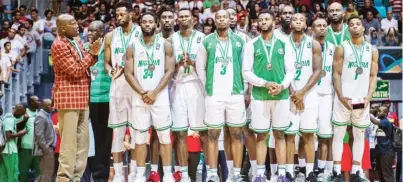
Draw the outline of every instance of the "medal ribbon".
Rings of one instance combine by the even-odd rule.
[[[327,50],[327,43],[325,40],[324,49],[322,52],[322,56],[323,60],[322,70],[326,72],[325,69],[326,60]]]
[[[69,43],[73,45],[76,51],[78,52],[80,59],[83,59],[83,56],[78,44],[77,44],[76,40],[72,39],[74,40],[71,40],[66,37],[66,38],[69,42]]]
[[[228,34],[228,39],[226,43],[225,44],[225,49],[223,49],[221,43],[219,42],[218,45],[220,46],[218,46],[222,57],[225,59],[229,58],[228,57],[229,44],[230,40],[229,36]],[[218,35],[219,34],[215,33],[218,41],[219,41],[220,41],[218,37]]]
[[[144,38],[142,38],[141,37],[140,42],[146,50],[145,49],[146,55],[147,57],[149,62],[148,65],[154,65],[152,64],[154,57],[154,47],[156,44],[157,40],[158,39],[154,37],[153,45],[149,48],[148,49],[144,41]],[[151,56],[149,55],[147,50],[148,50],[150,49],[152,50],[152,54]]]
[[[291,44],[294,50],[297,55],[296,64],[297,62],[297,64],[301,62],[302,56],[302,55],[306,41],[306,39],[304,38],[306,38],[304,35],[302,42],[301,42],[299,47],[298,50],[295,44],[295,43],[292,38],[292,34],[291,34],[289,39],[290,39]]]
[[[358,67],[361,67],[362,63],[362,61],[364,49],[365,45],[364,47],[365,42],[363,42],[363,44],[361,46],[360,50],[360,54],[358,54],[357,50],[353,44],[351,40],[349,40],[349,43],[352,48],[356,61]]]
[[[94,70],[98,70],[95,68],[97,68],[99,61],[99,59],[95,64],[95,65],[90,68],[92,68],[91,71],[92,73]],[[103,42],[101,47],[100,52],[104,49],[104,42]],[[99,54],[98,57],[100,57]]]
[[[330,32],[332,36],[333,40],[336,46],[337,45],[341,44],[341,43],[344,39],[345,31],[345,24],[342,25],[342,26],[340,43],[339,43],[336,38],[335,35],[335,34],[331,26],[329,24],[328,28],[330,29]]]
[[[269,64],[271,64],[271,59],[274,47],[275,41],[276,43],[276,39],[273,33],[272,37],[270,49],[270,51],[268,54],[267,48],[262,36],[260,36],[260,39],[263,45],[265,53],[268,63]]]
[[[193,40],[194,32],[193,30],[190,35],[189,39],[188,43],[189,42],[185,51],[184,44],[184,39],[180,33],[180,32],[178,33],[180,40],[180,44],[182,51],[184,51],[189,54],[190,52],[191,45]]]
[[[134,27],[135,27],[133,24],[129,35],[127,39],[125,39],[124,33],[123,30],[122,26],[120,29],[120,34],[122,46],[124,51],[123,52],[125,53],[129,42],[130,42],[132,35],[133,31],[134,33]]]

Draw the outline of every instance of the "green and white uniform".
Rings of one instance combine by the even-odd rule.
[[[295,134],[299,132],[303,132],[307,133],[312,132],[316,132],[318,127],[317,121],[318,115],[318,107],[319,103],[317,89],[316,85],[305,94],[304,99],[304,105],[305,107],[303,111],[297,111],[293,102],[291,105],[291,112],[290,119],[292,124],[290,128],[285,132],[288,134]],[[312,37],[305,35],[301,41],[299,46],[297,47],[292,39],[292,35],[289,36],[289,41],[292,46],[294,51],[294,55],[293,55],[296,59],[294,65],[296,72],[294,80],[292,83],[292,86],[295,91],[303,89],[308,82],[309,79],[313,73],[313,41]]]
[[[206,107],[205,120],[205,124],[210,128],[220,128],[226,124],[230,126],[241,127],[245,125],[246,121],[244,99],[244,82],[241,72],[242,68],[241,67],[242,51],[244,43],[241,37],[238,36],[230,31],[228,31],[228,38],[225,42],[218,39],[218,34],[216,33],[211,34],[204,39],[196,57],[196,67],[199,77],[205,88],[206,95],[205,103]]]
[[[290,125],[289,117],[290,103],[289,91],[288,88],[294,77],[295,73],[295,69],[293,64],[295,59],[293,56],[293,49],[288,45],[274,36],[269,44],[265,42],[261,36],[258,36],[247,43],[244,50],[243,65],[243,73],[245,80],[253,85],[251,106],[252,111],[252,118],[249,128],[257,133],[266,133],[272,128],[278,131],[285,131]],[[278,95],[274,96],[268,93],[268,91],[265,87],[265,82],[274,82],[282,85],[285,89]]]
[[[202,130],[208,130],[204,123],[204,89],[197,75],[193,66],[186,67],[181,66],[173,80],[174,84],[171,91],[172,105],[172,112],[173,122],[172,131],[187,131],[189,126],[193,130],[199,131]],[[194,61],[198,52],[199,47],[204,39],[205,35],[197,30],[193,30],[188,39],[184,39],[179,31],[175,33],[171,36],[172,40],[173,51],[176,63],[180,61],[184,52],[188,53],[191,60]]]
[[[327,28],[327,32],[325,38],[325,40],[331,43],[336,46],[340,45],[343,41],[352,39],[350,33],[348,29],[349,29],[347,24],[343,24],[342,26],[342,30],[339,32],[334,32],[331,26],[329,25]]]
[[[352,98],[352,103],[363,103],[365,97],[367,97],[370,83],[370,77],[372,57],[372,44],[365,42],[357,49],[352,43],[350,39],[349,41],[345,41],[341,44],[343,48],[344,56],[343,54],[344,61],[342,69],[341,82],[342,93],[344,97]],[[334,107],[332,120],[333,124],[338,125],[347,125],[351,122],[353,126],[360,128],[366,128],[370,124],[369,111],[369,105],[364,109],[355,109],[351,111],[345,108],[341,101],[336,96],[334,100]],[[357,72],[357,70],[361,70],[361,72]]]
[[[334,93],[332,81],[332,70],[333,58],[335,50],[335,46],[331,43],[326,41],[322,48],[322,73],[320,78],[317,84],[317,88],[319,99],[321,105],[318,105],[318,122],[319,126],[317,134],[320,137],[324,138],[328,138],[332,137],[333,133],[332,127],[331,118],[333,103],[333,93]]]
[[[165,39],[161,37],[157,38],[154,38],[152,46],[149,47],[145,45],[143,38],[134,41],[132,44],[134,60],[134,67],[135,77],[144,91],[151,91],[155,89],[161,81],[165,74]],[[154,104],[150,105],[144,103],[140,94],[135,92],[132,96],[132,112],[134,121],[133,126],[136,130],[143,132],[148,130],[151,125],[158,131],[170,128],[172,124],[168,91],[168,86],[166,86],[157,96]]]

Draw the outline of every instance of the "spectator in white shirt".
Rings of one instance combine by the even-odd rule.
[[[0,81],[3,83],[7,84],[9,82],[10,74],[11,76],[12,64],[12,59],[8,54],[0,52],[1,57],[0,60],[1,76]],[[2,46],[6,47],[8,46],[10,50],[11,46],[11,43],[9,42],[7,42]]]
[[[31,17],[34,23],[33,22],[33,26],[32,28],[40,34],[42,34],[44,31],[44,23],[40,18],[38,14],[38,10],[34,9],[32,10],[31,11]]]
[[[10,53],[15,55],[16,57],[16,62],[20,61],[21,58],[25,56],[26,52],[25,51],[24,45],[17,39],[15,38],[16,36],[17,31],[15,29],[11,28],[10,28],[8,33],[8,37],[5,38],[0,40],[0,43],[1,49],[3,53],[5,52],[4,43],[9,42],[11,43]]]
[[[385,31],[383,32],[388,32],[389,28],[393,27],[394,28],[397,30],[398,28],[398,24],[397,20],[393,19],[393,18],[392,14],[393,15],[392,11],[388,11],[387,13],[387,17],[381,20],[381,28]]]
[[[45,13],[45,19],[43,19],[44,25],[44,32],[52,32],[53,28],[56,28],[56,21],[53,17],[53,11],[51,10],[46,10]]]
[[[144,5],[141,1],[142,0],[134,0],[136,1],[132,3],[133,9],[134,7],[134,6],[138,5],[140,9],[141,13],[142,12],[145,6]]]
[[[36,52],[37,48],[41,46],[41,38],[39,34],[36,30],[33,29],[33,22],[32,20],[28,20],[26,24],[26,31],[25,35],[28,47],[27,53],[28,63],[30,64],[32,60],[32,57],[34,57]]]
[[[175,5],[180,7],[178,8],[180,9],[189,9],[189,4],[187,0],[179,0],[175,2]]]
[[[18,29],[17,33],[15,37],[15,39],[18,39],[21,43],[22,44],[23,44],[25,49],[27,50],[28,46],[27,43],[27,39],[25,33],[26,33],[26,29],[24,24],[23,24],[19,26]]]
[[[218,10],[220,10],[220,5],[216,3],[215,3],[210,7],[212,8],[209,8],[205,9],[203,14],[205,19],[210,18],[211,18],[215,19],[215,15]]]
[[[189,4],[189,8],[192,9],[196,7],[201,10],[203,8],[203,4],[202,0],[192,0],[194,1],[190,1]]]

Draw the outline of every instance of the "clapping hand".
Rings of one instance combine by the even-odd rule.
[[[103,38],[98,38],[98,39],[91,43],[90,42],[89,49],[89,53],[94,56],[97,56],[99,53],[101,49],[103,42]]]

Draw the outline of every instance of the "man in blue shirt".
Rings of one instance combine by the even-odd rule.
[[[379,177],[381,182],[395,182],[395,177],[392,169],[394,157],[395,152],[392,143],[392,134],[393,124],[386,118],[389,112],[388,108],[384,106],[380,106],[378,116],[379,120],[375,118],[375,117],[371,115],[371,122],[379,127],[376,133],[377,142],[376,149],[377,154],[378,152],[377,159],[377,168],[379,172]]]

